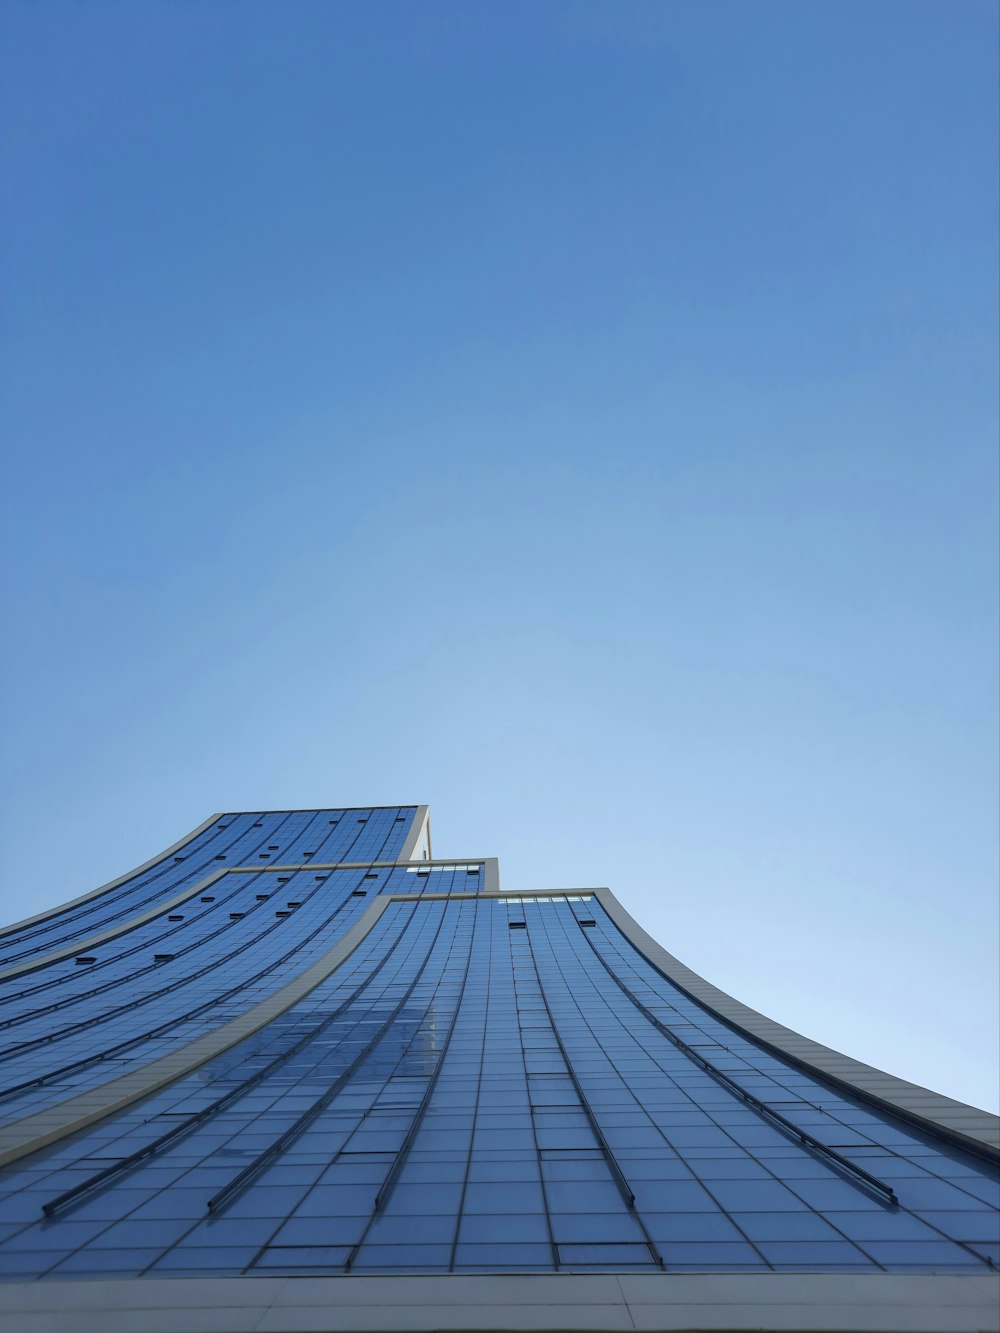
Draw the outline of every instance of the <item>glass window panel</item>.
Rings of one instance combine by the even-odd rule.
[[[461,1203],[462,1189],[460,1184],[427,1184],[400,1184],[396,1186],[391,1199],[391,1209],[394,1214],[418,1215],[457,1214]]]
[[[643,1220],[651,1236],[657,1241],[740,1241],[744,1239],[736,1225],[721,1213],[666,1213],[660,1214],[643,1212]]]
[[[725,1209],[732,1211],[767,1211],[804,1210],[805,1206],[801,1199],[778,1181],[742,1180],[724,1180],[714,1179],[711,1183],[711,1193]],[[860,1193],[852,1189],[851,1194]]]
[[[274,1236],[274,1244],[284,1246],[321,1245],[352,1245],[361,1239],[368,1217],[326,1217],[294,1218],[281,1226]]]
[[[594,1266],[613,1270],[620,1267],[643,1266],[654,1267],[654,1260],[647,1246],[635,1244],[603,1244],[599,1245],[583,1244],[559,1244],[558,1249],[560,1262],[567,1267],[587,1267]]]
[[[507,1243],[501,1244],[459,1244],[456,1249],[455,1267],[476,1270],[502,1268],[517,1271],[535,1269],[550,1270],[552,1266],[552,1252],[549,1244]]]
[[[500,1182],[469,1182],[462,1207],[465,1213],[520,1213],[543,1212],[544,1206],[540,1184],[532,1181]]]
[[[462,1242],[477,1243],[515,1243],[520,1241],[541,1242],[548,1240],[548,1227],[543,1214],[464,1214],[461,1220],[458,1239]]]
[[[340,1269],[345,1265],[350,1252],[350,1247],[270,1247],[259,1257],[253,1267],[258,1269],[327,1270],[331,1268]]]
[[[631,1214],[622,1212],[615,1214],[609,1213],[587,1214],[568,1214],[552,1213],[550,1218],[553,1237],[558,1243],[597,1242],[614,1242],[640,1241],[644,1239],[637,1219]]]
[[[733,1221],[751,1241],[766,1240],[785,1240],[794,1241],[838,1239],[838,1233],[830,1224],[817,1214],[809,1211],[797,1212],[788,1211],[775,1213],[751,1213],[735,1212],[731,1215]]]

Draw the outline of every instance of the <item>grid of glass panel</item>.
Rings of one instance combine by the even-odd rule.
[[[221,815],[193,839],[120,884],[80,904],[67,907],[32,925],[0,932],[0,968],[28,961],[107,929],[193,885],[225,864],[236,866],[274,862],[295,863],[302,860],[357,861],[394,858],[401,849],[416,813],[415,806],[294,812],[250,812]]]
[[[367,894],[376,892],[398,872],[391,870],[312,870],[342,850],[353,857],[363,851],[380,859],[396,851],[413,814],[388,811],[307,812],[297,818],[284,842],[270,842],[267,855],[287,865],[297,856],[304,870],[224,874],[201,893],[80,954],[42,965],[0,984],[0,1058],[4,1065],[0,1090],[0,1123],[17,1119],[108,1080],[192,1040],[267,997],[328,950],[363,910]],[[349,819],[350,834],[336,832]],[[374,822],[374,834],[362,832]]]
[[[468,893],[475,880],[464,865],[418,877],[399,867],[378,886],[413,898],[393,903],[345,965],[257,1035],[128,1110],[0,1172],[0,1272],[9,1277],[192,1273],[313,1273],[447,1271],[983,1271],[1000,1259],[998,1177],[991,1165],[825,1085],[734,1032],[655,972],[589,896],[422,899],[422,893]],[[897,1204],[746,1101],[741,1089],[893,1188]]]

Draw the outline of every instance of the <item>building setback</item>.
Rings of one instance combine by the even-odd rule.
[[[995,1327],[1000,1244],[998,1118],[867,1067],[773,1023],[706,983],[647,936],[606,888],[502,892],[495,858],[433,859],[426,806],[219,814],[140,869],[80,899],[0,931],[0,1329],[21,1333],[377,1329],[791,1329],[961,1333]]]

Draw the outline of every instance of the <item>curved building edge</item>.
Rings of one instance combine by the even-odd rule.
[[[1000,1155],[1000,1118],[860,1062],[795,1032],[734,999],[675,958],[643,929],[607,887],[528,890],[500,890],[497,858],[479,858],[487,869],[481,893],[424,893],[416,902],[451,899],[593,894],[628,942],[668,981],[732,1029],[823,1081],[950,1143],[995,1163]],[[364,939],[391,901],[412,901],[415,895],[393,893],[376,895],[349,931],[305,971],[248,1011],[188,1044],[103,1085],[0,1127],[0,1165],[6,1165],[86,1127],[184,1075],[256,1031],[289,1008],[339,967]]]
[[[211,815],[195,828],[171,845],[133,869],[75,898],[60,903],[19,921],[0,927],[0,939],[7,934],[29,927],[93,899],[151,868],[193,841],[216,821],[224,816],[221,811]]]
[[[93,1124],[186,1075],[264,1027],[287,1010],[334,972],[361,944],[391,901],[394,895],[377,895],[352,927],[321,957],[289,982],[244,1013],[171,1052],[137,1067],[124,1075],[0,1127],[0,1166],[5,1166]]]
[[[878,1107],[995,1163],[1000,1157],[1000,1117],[878,1069],[819,1043],[765,1016],[727,994],[678,960],[643,929],[608,888],[586,889],[596,895],[620,932],[664,977],[730,1027],[806,1071]]]
[[[109,941],[127,934],[148,922],[175,909],[206,890],[234,869],[246,871],[258,868],[227,868],[216,870],[170,898],[161,901],[113,926],[55,949],[46,954],[0,969],[0,983],[40,969],[79,953],[85,953]]]
[[[496,858],[477,858],[485,868],[486,892],[450,894],[380,894],[373,898],[357,921],[323,955],[292,980],[242,1014],[194,1040],[103,1085],[96,1086],[56,1104],[0,1126],[0,1166],[8,1165],[103,1119],[184,1076],[256,1032],[289,1009],[341,966],[364,940],[391,902],[421,902],[452,898],[493,897],[499,895],[499,878]],[[215,873],[214,879],[238,869],[232,868]],[[367,862],[362,864],[397,865],[401,862]]]
[[[262,813],[316,813],[325,809],[414,809],[415,813],[409,832],[397,860],[428,859],[431,853],[428,805],[401,805],[397,806],[362,806],[322,807],[270,811],[222,811],[213,813],[188,833],[141,864],[103,884],[74,898],[54,905],[36,914],[0,927],[0,941],[6,935],[25,929],[98,897],[158,864],[192,842],[222,817]],[[420,842],[422,834],[427,851],[426,857],[414,857],[413,852]]]
[[[231,874],[265,874],[311,870],[361,869],[367,867],[394,867],[408,864],[416,858],[421,865],[450,864],[456,861],[479,861],[484,867],[484,881],[487,893],[499,887],[498,858],[448,858],[440,863],[429,857],[413,858],[399,856],[395,859],[354,862],[276,863],[265,868],[255,864],[229,866],[218,869],[169,898],[160,901],[143,911],[99,932],[59,947],[46,954],[0,969],[0,983],[40,969],[80,953],[85,953],[111,940],[119,938],[158,916],[164,915],[203,893],[220,879]],[[426,837],[421,846],[430,851],[429,824]]]

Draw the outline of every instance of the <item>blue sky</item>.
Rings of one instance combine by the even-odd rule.
[[[948,1094],[996,1107],[997,797],[997,9],[987,2],[671,3],[336,3],[20,3],[5,5],[0,59],[3,215],[0,423],[4,437],[3,916],[17,918],[124,872],[218,809],[428,801],[440,854],[499,854],[507,887],[609,884],[662,943],[727,991],[814,1037]]]

